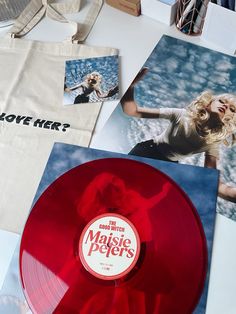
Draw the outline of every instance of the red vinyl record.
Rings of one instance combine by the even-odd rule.
[[[118,158],[106,158],[85,163],[72,169],[61,176],[49,186],[34,205],[25,226],[21,241],[20,254],[20,270],[23,289],[29,305],[33,313],[42,314],[56,313],[65,314],[145,314],[187,314],[192,313],[198,302],[203,289],[207,268],[207,251],[205,235],[198,213],[188,198],[175,182],[161,172],[146,164],[133,160]]]

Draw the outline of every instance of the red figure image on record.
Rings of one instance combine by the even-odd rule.
[[[33,312],[39,314],[43,313],[70,314],[74,313],[87,314],[151,314],[165,314],[169,313],[184,314],[192,313],[199,300],[204,285],[207,267],[207,255],[205,235],[197,212],[182,190],[170,179],[161,172],[146,164],[134,160],[115,158],[106,158],[85,163],[72,169],[61,176],[48,187],[35,204],[27,221],[21,241],[20,260],[21,277],[25,295]],[[84,268],[78,256],[78,243],[80,235],[87,223],[96,217],[106,213],[113,213],[126,217],[135,227],[139,235],[141,246],[140,256],[134,268],[124,277],[114,280],[103,280],[95,277]]]

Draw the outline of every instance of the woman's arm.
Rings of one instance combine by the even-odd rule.
[[[66,92],[74,91],[75,90],[83,86],[83,83],[79,83],[79,84],[72,86],[74,87],[69,87],[65,86],[64,89]]]
[[[159,109],[147,108],[139,107],[137,103],[134,98],[134,88],[137,82],[147,73],[148,69],[146,68],[142,68],[124,95],[121,100],[121,104],[124,112],[125,113],[130,116],[132,116],[140,118],[158,118],[159,116]]]
[[[96,95],[100,98],[107,98],[112,97],[116,94],[117,94],[119,90],[118,85],[116,85],[116,86],[110,89],[105,93],[102,93],[100,89],[95,89],[95,91]]]
[[[219,183],[218,192],[219,196],[224,199],[230,201],[234,203],[236,203],[236,187],[233,187],[226,184],[221,181],[221,179],[219,179]],[[205,165],[203,166],[210,168],[217,168],[217,162],[216,157],[210,155],[206,155],[205,160]]]

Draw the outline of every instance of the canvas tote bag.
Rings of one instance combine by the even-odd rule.
[[[39,42],[20,38],[30,31],[45,15],[57,21],[68,22],[62,14],[80,11],[80,0],[61,2],[38,0],[32,0],[19,17],[7,36],[0,39],[0,171],[0,229],[21,233],[30,209],[35,193],[54,142],[62,142],[84,146],[88,146],[102,103],[89,103],[67,106],[63,106],[62,102],[64,87],[65,61],[86,58],[117,55],[118,51],[112,48],[93,47],[78,43],[84,41],[90,31],[102,5],[102,1],[93,0],[83,24],[77,25],[77,31],[72,40],[60,43],[49,42]],[[64,167],[58,162],[58,167]]]

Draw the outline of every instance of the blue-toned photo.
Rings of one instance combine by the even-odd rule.
[[[98,102],[108,100],[112,100],[117,99],[119,90],[118,85],[118,56],[108,56],[104,57],[90,58],[85,59],[73,60],[66,61],[65,68],[64,96],[63,105],[86,103],[93,102]]]
[[[236,70],[236,58],[168,36],[163,36],[123,97],[95,142],[95,147],[103,149],[178,163],[182,163],[220,169],[221,173],[219,184],[217,211],[227,217],[236,220],[236,175],[235,171],[236,161],[234,157],[236,152]]]

